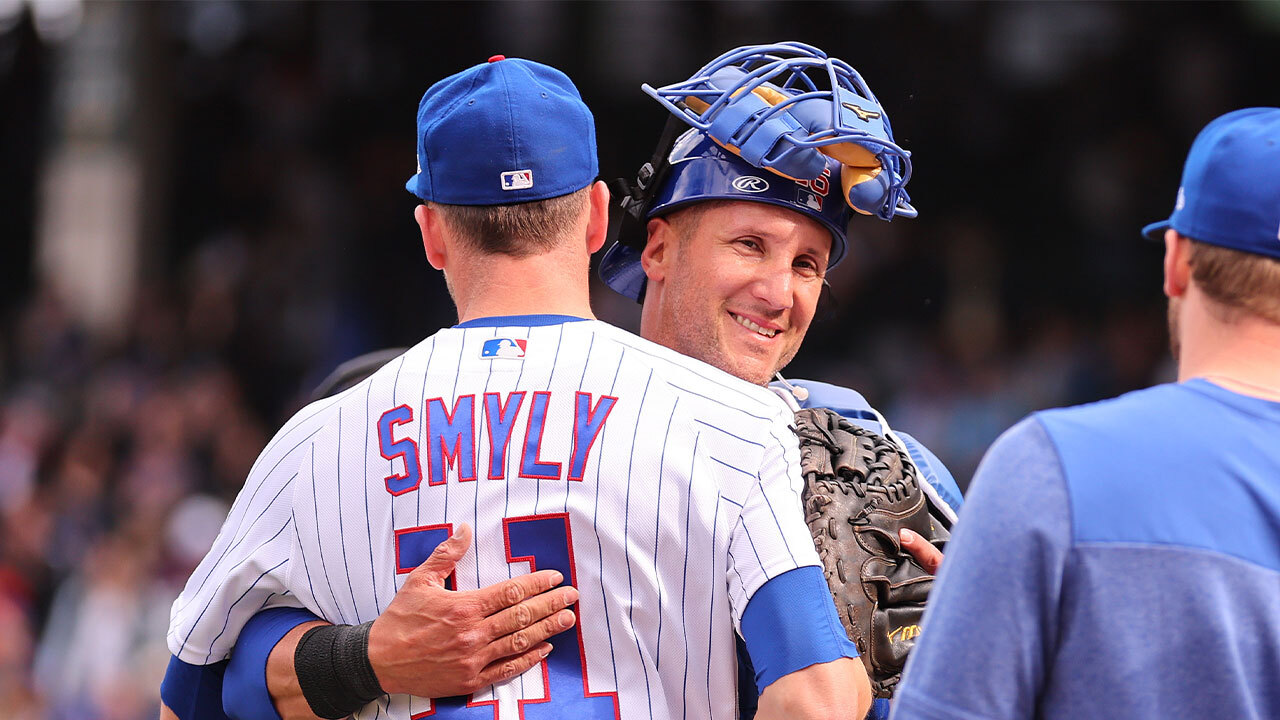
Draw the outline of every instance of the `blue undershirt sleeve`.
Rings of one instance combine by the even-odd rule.
[[[909,453],[920,468],[926,479],[937,491],[942,500],[958,513],[963,505],[963,496],[956,481],[950,472],[937,456],[912,436],[904,432],[897,433],[908,447]]]
[[[858,658],[858,650],[848,638],[838,618],[822,569],[814,565],[794,569],[770,579],[755,592],[744,611],[741,622],[742,636],[755,671],[756,687],[760,691],[783,676],[815,664],[833,661],[843,657]]]
[[[979,467],[952,536],[923,620],[923,631],[910,657],[893,703],[892,720],[925,720],[1036,717],[1035,703],[1045,678],[1047,660],[1055,653],[1062,580],[1072,538],[1069,500],[1058,454],[1042,424],[1033,415],[1009,430],[991,447]]]
[[[192,665],[172,656],[168,665],[161,687],[161,701],[181,720],[227,720],[222,708],[221,695],[224,674],[228,660],[208,665]]]
[[[306,610],[297,608],[278,607],[258,612],[245,625],[237,639],[223,679],[220,706],[232,720],[280,720],[280,716],[275,708],[268,691],[266,673],[268,660],[272,650],[289,631],[303,623],[322,619]]]

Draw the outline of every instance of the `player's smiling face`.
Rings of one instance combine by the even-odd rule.
[[[827,265],[832,236],[821,224],[796,212],[764,203],[726,201],[709,203],[650,222],[650,238],[643,257],[648,283],[642,321],[643,336],[757,384],[764,384],[794,357],[813,318]]]

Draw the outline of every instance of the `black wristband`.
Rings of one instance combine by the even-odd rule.
[[[313,713],[320,717],[335,720],[347,717],[372,700],[384,694],[368,656],[368,640],[372,621],[359,625],[336,625],[318,626],[307,631],[298,642],[294,658],[294,666],[302,692]]]

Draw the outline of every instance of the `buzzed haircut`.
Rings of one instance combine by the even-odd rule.
[[[501,254],[519,258],[544,253],[556,247],[569,229],[576,225],[589,202],[590,186],[573,193],[543,200],[507,205],[474,206],[435,204],[449,228],[476,249],[487,254]]]
[[[1199,242],[1192,239],[1189,260],[1194,281],[1206,296],[1228,311],[1228,320],[1232,320],[1240,313],[1250,314],[1280,325],[1280,260],[1261,255]]]

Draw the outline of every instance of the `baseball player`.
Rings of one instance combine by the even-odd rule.
[[[905,187],[911,172],[910,154],[895,144],[887,114],[859,74],[846,63],[804,43],[786,42],[742,47],[723,54],[683,82],[643,90],[673,113],[651,161],[642,167],[635,180],[615,183],[623,210],[618,240],[601,259],[599,275],[612,290],[643,304],[641,334],[759,384],[777,378],[773,389],[795,408],[825,407],[903,443],[927,480],[936,506],[951,521],[963,499],[949,471],[928,449],[905,433],[896,433],[859,392],[817,381],[783,379],[779,372],[794,357],[814,315],[823,275],[847,256],[847,228],[857,215],[915,218]],[[768,276],[775,286],[763,284],[745,294],[764,296],[793,288],[794,298],[753,298],[756,312],[735,312],[725,298],[741,288],[713,288],[710,278],[723,276],[723,262],[709,268],[697,266],[703,250],[733,242],[741,234],[760,244],[766,231],[806,233],[811,250],[796,257],[766,257],[768,248],[759,247],[760,261],[791,262]],[[749,95],[756,103],[740,110],[727,100]],[[756,332],[737,344],[733,323]],[[773,327],[773,315],[786,316],[785,327]],[[932,565],[940,560],[926,548],[919,548]]]
[[[1190,148],[1172,217],[1144,228],[1147,237],[1164,240],[1164,283],[1178,381],[1089,405],[1035,413],[998,438],[980,465],[930,605],[925,632],[908,665],[893,718],[1222,718],[1255,719],[1280,717],[1280,493],[1280,108],[1250,108],[1225,114],[1206,125]]]
[[[597,176],[591,115],[567,77],[542,64],[496,57],[434,85],[418,108],[419,170],[407,187],[426,202],[415,211],[429,262],[445,274],[461,318],[353,387],[301,410],[263,451],[214,546],[174,605],[168,642],[177,662],[201,668],[226,657],[246,620],[263,608],[300,605],[337,624],[309,628],[297,642],[293,667],[310,710],[323,717],[404,718],[428,716],[729,717],[737,712],[736,638],[740,635],[757,668],[762,717],[830,716],[834,707],[853,718],[871,704],[866,677],[837,621],[799,505],[798,450],[788,428],[790,413],[769,390],[592,319],[586,283],[588,256],[606,240],[608,192]],[[415,695],[397,665],[412,665],[422,643],[385,632],[427,586],[436,590],[443,566],[459,591],[484,587],[531,570],[552,570],[574,587],[558,597],[574,609],[547,617],[562,633],[533,649],[541,659],[533,668],[464,697],[430,699]],[[527,650],[516,637],[507,656],[521,659]],[[442,545],[444,563],[422,565]]]
[[[811,321],[825,270],[842,259],[846,251],[846,227],[856,210],[839,199],[842,163],[824,159],[822,182],[795,182],[763,171],[698,131],[688,131],[673,148],[674,128],[688,128],[674,120],[651,162],[641,173],[640,186],[649,177],[648,192],[631,185],[620,188],[635,221],[646,229],[612,248],[601,264],[601,274],[612,288],[633,299],[645,298],[642,335],[710,363],[762,385],[793,356]],[[907,435],[894,432],[861,395],[852,390],[812,381],[780,381],[774,388],[794,407],[831,407],[860,425],[901,441],[928,482],[936,504],[949,513],[960,505],[960,493],[948,471],[926,448]],[[288,629],[288,623],[273,624],[265,613],[247,626],[240,642],[252,640],[253,651],[237,649],[228,677],[237,717],[269,717],[270,700],[260,678],[271,677],[271,697],[297,697],[296,679],[290,677],[289,651],[276,651],[266,673],[267,655]],[[768,263],[749,253],[713,260],[708,267],[694,264],[708,259],[703,252],[726,245],[716,232],[728,229],[753,238],[762,253],[768,241]],[[672,266],[686,270],[681,274],[665,273],[650,286],[641,252],[685,251]],[[906,200],[886,207],[888,191],[863,203],[876,215],[915,215]],[[902,543],[934,571],[941,556],[919,536],[907,535]],[[799,61],[830,63],[816,48],[787,43],[785,49]],[[859,98],[864,113],[881,113],[870,94],[864,83]],[[263,698],[256,706],[269,712],[262,716],[238,700],[250,697]],[[738,312],[726,319],[719,309],[732,300]],[[748,49],[755,53],[777,52],[778,45]],[[290,617],[289,623],[316,619],[303,613]],[[877,701],[878,717],[887,715],[887,702]],[[672,244],[672,228],[681,227],[680,241]],[[725,54],[741,64],[742,51]],[[741,322],[745,319],[765,330],[763,334]],[[750,682],[743,689],[744,698],[754,693]],[[738,335],[737,326],[753,332]],[[742,289],[753,282],[758,289]]]
[[[962,502],[959,489],[948,470],[927,448],[905,433],[897,432],[857,391],[814,381],[783,379],[779,372],[795,355],[813,317],[825,273],[847,256],[847,227],[856,214],[888,219],[917,216],[904,189],[911,169],[909,154],[894,143],[887,114],[855,69],[815,48],[797,42],[739,48],[722,55],[685,81],[644,91],[673,113],[652,160],[641,169],[634,182],[614,185],[625,211],[619,239],[602,258],[599,275],[614,291],[642,303],[641,334],[759,384],[778,377],[772,388],[794,408],[830,408],[860,426],[889,437],[907,452],[927,483],[921,484],[941,520],[949,526]],[[900,541],[929,571],[936,571],[942,555],[919,535],[907,530]],[[889,700],[877,699],[872,717],[887,718]]]

